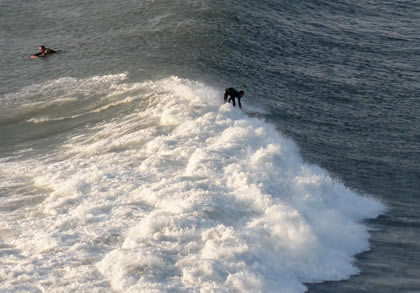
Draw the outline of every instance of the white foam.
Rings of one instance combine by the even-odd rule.
[[[118,84],[127,78],[127,73],[113,75],[97,76],[86,79],[81,79],[66,77],[51,81],[26,87],[15,93],[10,93],[1,98],[0,117],[0,122],[3,123],[24,121],[35,124],[73,119],[86,115],[92,112],[100,112],[117,105],[131,102],[127,97],[125,100],[118,100],[113,103],[107,103],[101,108],[97,106],[104,100],[119,98],[118,94],[115,89]]]
[[[124,80],[127,78],[128,73],[122,73],[120,74],[112,75],[96,76],[86,79],[80,79],[68,77],[59,78],[59,79],[38,84],[34,84],[23,88],[19,91],[15,93],[11,93],[7,94],[2,97],[2,105],[26,105],[38,102],[50,101],[53,98],[58,98],[63,99],[83,96],[87,97],[91,94],[93,90],[98,93],[104,94],[106,90]]]
[[[56,153],[23,162],[5,162],[7,172],[27,176],[36,187],[50,191],[42,204],[22,212],[12,223],[0,219],[0,230],[18,227],[17,236],[10,235],[3,240],[13,251],[0,261],[0,276],[7,290],[17,291],[26,286],[36,293],[36,287],[47,291],[114,290],[118,292],[280,292],[305,292],[304,283],[344,279],[359,271],[353,264],[354,255],[369,248],[367,227],[361,223],[364,219],[376,217],[385,208],[378,201],[357,194],[331,178],[325,170],[303,162],[295,143],[281,134],[271,125],[246,115],[229,104],[222,104],[222,93],[201,83],[173,77],[159,81],[130,84],[112,83],[112,93],[118,97],[137,100],[143,107],[133,108],[130,114],[97,125],[88,131],[72,137],[58,146]],[[14,273],[24,277],[19,282],[11,277]],[[110,104],[117,102],[104,93]],[[109,107],[105,104],[98,109]]]

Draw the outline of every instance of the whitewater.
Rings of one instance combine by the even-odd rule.
[[[244,111],[222,103],[223,92],[203,82],[173,76],[160,79],[137,82],[129,81],[126,73],[81,78],[63,77],[23,88],[3,96],[1,113],[2,135],[8,135],[2,150],[0,175],[2,195],[0,226],[0,285],[3,292],[305,292],[307,283],[346,279],[360,271],[354,264],[355,255],[369,249],[369,229],[364,222],[385,212],[385,205],[371,196],[352,190],[321,167],[305,162],[296,143],[270,123],[246,112],[263,113],[268,110],[251,103],[244,105]]]

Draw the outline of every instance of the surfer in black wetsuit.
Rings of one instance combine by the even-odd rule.
[[[44,57],[47,55],[54,53],[56,53],[56,51],[45,47],[46,46],[41,45],[39,48],[39,52],[35,54],[32,55],[31,58]]]
[[[238,100],[239,109],[240,107],[241,109],[241,104],[240,99],[244,96],[244,92],[243,90],[237,91],[236,89],[232,88],[228,88],[225,90],[224,97],[224,103],[229,102],[230,104],[231,100],[233,105],[235,108],[235,98],[239,99]],[[229,96],[229,100],[228,98]]]

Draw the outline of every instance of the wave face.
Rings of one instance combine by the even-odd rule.
[[[377,217],[385,207],[379,202],[351,191],[321,168],[304,162],[295,143],[277,131],[273,125],[249,116],[228,104],[220,104],[222,92],[203,83],[174,77],[144,82],[128,82],[126,73],[82,79],[63,78],[27,88],[6,97],[8,102],[24,97],[31,101],[19,106],[9,102],[9,112],[18,122],[3,115],[2,123],[21,131],[38,134],[38,141],[28,148],[23,141],[14,141],[22,146],[19,151],[1,160],[2,189],[11,191],[2,209],[0,224],[2,235],[2,253],[8,256],[0,260],[0,277],[3,289],[10,292],[69,291],[113,290],[123,292],[305,292],[305,283],[344,279],[359,272],[353,263],[354,255],[368,249],[368,231],[362,220]]]

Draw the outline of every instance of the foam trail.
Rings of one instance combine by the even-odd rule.
[[[353,264],[353,255],[369,249],[367,228],[362,221],[379,215],[385,208],[376,200],[357,194],[331,178],[325,170],[303,162],[295,143],[282,135],[271,125],[246,115],[229,104],[220,105],[221,93],[201,83],[171,77],[160,81],[128,84],[113,84],[106,96],[110,104],[115,102],[110,96],[121,98],[135,97],[125,104],[131,111],[70,137],[59,146],[55,154],[21,162],[6,162],[10,174],[30,177],[35,187],[48,191],[45,201],[30,213],[15,221],[16,226],[21,227],[17,237],[10,236],[5,241],[16,250],[8,256],[13,267],[0,266],[0,278],[6,280],[5,288],[15,292],[22,286],[52,290],[112,289],[118,292],[305,292],[304,283],[344,279],[359,271]],[[19,271],[22,279],[18,286],[6,276]]]

